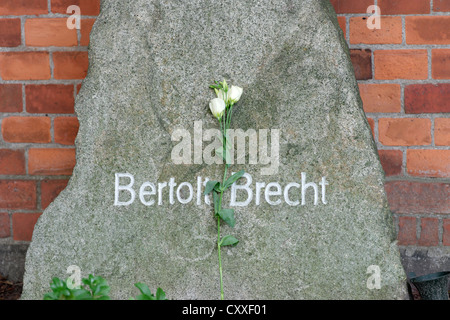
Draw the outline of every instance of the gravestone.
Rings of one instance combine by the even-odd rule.
[[[222,248],[223,281],[226,299],[401,299],[406,296],[405,277],[395,240],[395,233],[383,186],[384,177],[370,129],[364,114],[347,47],[333,9],[328,0],[304,0],[194,1],[103,0],[100,14],[91,35],[89,72],[75,103],[81,129],[76,140],[77,163],[68,186],[42,215],[36,226],[26,260],[23,299],[42,299],[53,276],[68,278],[67,267],[77,265],[85,277],[91,273],[105,278],[111,284],[111,298],[126,299],[138,293],[133,283],[144,282],[152,289],[163,288],[170,299],[219,299],[219,281],[216,239],[217,227],[212,205],[202,193],[206,178],[220,180],[225,165],[215,163],[213,132],[219,125],[209,111],[208,104],[215,94],[208,86],[215,80],[224,80],[244,88],[244,94],[235,108],[231,128],[248,135],[245,154],[229,168],[234,172],[244,169],[247,174],[225,195],[224,206],[236,209],[236,227],[222,226],[222,234],[233,233],[240,241],[237,246]]]

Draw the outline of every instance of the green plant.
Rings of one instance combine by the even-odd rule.
[[[150,290],[148,286],[142,283],[136,283],[135,286],[140,290],[141,294],[137,296],[133,299],[133,298],[130,299],[135,300],[167,300],[166,297],[165,292],[160,288],[158,288],[156,292],[156,296],[153,295]]]
[[[242,88],[234,86],[229,88],[225,80],[222,82],[215,81],[215,84],[209,87],[215,90],[218,98],[212,100],[210,104],[211,111],[218,121],[220,126],[222,145],[222,149],[215,152],[221,154],[225,164],[224,173],[222,182],[216,181],[209,181],[206,185],[204,195],[213,193],[214,213],[217,220],[217,244],[219,265],[220,287],[220,299],[224,300],[221,251],[221,247],[228,246],[235,246],[240,241],[231,235],[227,235],[221,238],[221,219],[232,228],[235,226],[235,217],[233,209],[223,209],[222,206],[223,193],[245,174],[244,170],[239,171],[227,179],[227,173],[232,159],[230,159],[230,144],[228,141],[227,131],[230,127],[234,104],[238,102],[243,92]]]
[[[82,279],[82,282],[86,287],[72,288],[67,285],[67,281],[64,281],[56,277],[52,279],[50,285],[52,292],[48,293],[44,295],[44,300],[108,300],[110,299],[108,295],[110,289],[107,284],[106,280],[98,276],[89,275],[88,278]]]
[[[108,285],[106,280],[99,276],[94,276],[90,274],[87,278],[82,278],[83,287],[74,288],[68,285],[68,281],[64,281],[56,277],[52,279],[50,285],[52,292],[48,293],[44,295],[44,300],[110,300],[109,294],[110,288]],[[153,295],[147,285],[140,283],[136,283],[135,286],[140,290],[141,294],[131,299],[134,300],[167,300],[165,293],[161,288],[158,288],[156,292],[156,296]]]

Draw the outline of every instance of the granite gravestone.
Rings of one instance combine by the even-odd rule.
[[[237,209],[235,230],[223,226],[223,234],[230,232],[240,240],[238,246],[223,248],[225,299],[400,299],[406,296],[405,277],[395,240],[393,225],[383,186],[384,177],[359,95],[346,43],[339,28],[334,11],[328,0],[304,0],[194,1],[103,0],[101,11],[91,35],[89,72],[75,103],[81,129],[76,140],[77,164],[68,186],[43,214],[37,223],[26,259],[23,299],[42,299],[52,277],[66,278],[69,265],[79,266],[84,277],[91,273],[106,278],[111,287],[111,298],[126,299],[138,293],[133,283],[144,282],[152,289],[162,287],[170,299],[218,299],[219,289],[216,244],[217,231],[210,200],[202,194],[206,179],[220,179],[224,168],[214,156],[214,131],[219,126],[207,108],[215,93],[207,87],[215,80],[224,80],[244,88],[244,95],[235,109],[232,126],[236,131],[236,150],[246,147],[244,157],[237,158],[229,170],[236,172],[244,168],[247,173],[226,196],[225,206]]]

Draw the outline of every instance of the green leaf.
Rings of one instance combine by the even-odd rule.
[[[142,283],[136,283],[135,286],[140,290],[141,294],[135,297],[136,300],[167,300],[165,294],[165,292],[160,288],[157,289],[156,293],[156,297],[152,294],[148,286]]]
[[[93,296],[88,290],[84,289],[69,289],[66,282],[58,278],[53,278],[51,284],[51,288],[53,292],[45,294],[44,296],[44,300],[93,300]],[[89,279],[83,279],[87,281]]]
[[[65,282],[60,279],[56,277],[54,277],[51,282],[50,286],[53,291],[57,291],[62,289],[66,289],[67,288]]]
[[[226,189],[228,188],[245,174],[245,171],[243,170],[240,171],[234,174],[229,178],[226,181],[223,188]]]
[[[217,181],[208,181],[206,185],[204,195],[208,195],[210,193],[215,189],[217,185],[219,185],[221,184]]]
[[[55,276],[50,284],[50,287],[52,291],[52,292],[44,295],[44,300],[69,300],[72,295],[71,291],[67,288],[66,282],[56,277]]]
[[[82,278],[82,283],[87,286],[88,286],[91,291],[90,292],[84,289],[81,289],[89,293],[90,297],[90,300],[109,300],[111,298],[108,296],[110,288],[106,280],[99,276],[94,276],[91,274],[86,278]],[[79,291],[74,299],[77,300],[89,300],[83,296],[83,291]],[[72,292],[75,293],[75,291]]]
[[[227,246],[234,246],[238,244],[240,242],[236,238],[230,235],[226,235],[228,236],[223,237],[220,243],[221,248],[222,247]]]
[[[94,300],[94,299],[90,292],[85,289],[76,289],[72,291],[72,292],[70,300]]]
[[[156,300],[167,300],[166,297],[165,292],[160,288],[158,288],[156,292]]]
[[[160,288],[157,289],[156,293],[156,297],[152,294],[148,286],[142,283],[136,283],[135,286],[141,291],[141,295],[136,296],[135,300],[167,300],[166,297],[165,292]]]
[[[108,294],[110,290],[110,288],[108,285],[106,280],[99,276],[94,276],[91,274],[86,278],[82,279],[83,284],[87,285],[91,291],[91,295],[93,300],[109,300]]]
[[[59,300],[59,295],[55,294],[57,293],[51,292],[45,294],[43,299],[46,300]]]
[[[150,297],[150,296],[153,297],[153,295],[150,290],[148,286],[146,284],[140,283],[136,283],[135,285],[140,291],[143,295],[146,295]]]
[[[218,213],[220,217],[220,218],[224,220],[229,226],[233,228],[235,226],[235,222],[234,209],[223,209]]]
[[[108,293],[109,295],[110,287],[106,285],[99,285],[97,286],[96,286],[93,292],[93,295],[96,300],[100,300],[100,298],[106,297],[107,299],[105,300],[109,300]],[[104,300],[106,299],[101,299]]]

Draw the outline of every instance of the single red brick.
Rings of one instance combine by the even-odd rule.
[[[26,85],[25,89],[26,97],[26,108],[29,113],[46,113],[69,114],[74,113],[74,85],[69,85],[49,84],[47,85]]]
[[[20,150],[0,149],[0,175],[19,175],[26,174],[25,165],[25,157],[24,150]]]
[[[350,51],[350,57],[354,68],[356,80],[367,80],[372,78],[372,65],[371,58],[372,52],[368,49],[354,49]]]
[[[436,218],[421,218],[421,231],[419,240],[418,245],[421,246],[437,246],[439,243],[439,220]]]
[[[375,79],[385,80],[402,79],[428,79],[428,57],[427,50],[378,50],[374,52],[375,75]]]
[[[450,246],[450,219],[444,219],[443,222],[443,245],[446,246]]]
[[[31,175],[71,175],[76,162],[75,155],[75,149],[30,149],[28,155],[28,173]]]
[[[21,24],[20,19],[0,19],[0,47],[18,47],[21,43]]]
[[[450,79],[450,50],[448,49],[434,49],[436,50],[432,50],[432,77],[435,79]]]
[[[431,44],[435,45],[450,44],[450,16],[417,16],[415,17],[406,17],[405,21],[406,44]]]
[[[47,117],[11,117],[3,119],[1,129],[4,140],[11,143],[47,143],[51,142],[51,135],[50,131],[51,127],[51,119]]]
[[[391,176],[400,175],[402,172],[403,155],[402,151],[398,150],[379,150],[379,154],[381,163],[386,175],[387,176]]]
[[[0,3],[0,15],[33,15],[48,14],[48,5],[47,0],[2,0]]]
[[[450,0],[434,0],[433,3],[433,10],[437,12],[450,12]]]
[[[36,183],[33,181],[11,180],[0,180],[0,208],[7,209],[36,209]]]
[[[54,132],[55,142],[60,144],[69,145],[73,145],[78,132],[79,126],[78,119],[74,117],[59,117],[54,119]]]
[[[14,213],[12,217],[13,237],[14,241],[31,241],[34,228],[41,214],[42,213]]]
[[[76,52],[53,52],[54,70],[54,79],[85,79],[87,72],[89,63],[88,58],[88,53],[84,51],[80,51]]]
[[[405,87],[405,112],[410,114],[429,113],[450,113],[450,84],[413,84]]]
[[[69,180],[45,180],[41,182],[41,202],[42,210],[45,210],[50,204],[50,203],[54,201],[61,191],[65,189],[67,185],[68,181]]]
[[[0,213],[0,238],[6,238],[10,237],[10,221],[9,214],[7,213]]]
[[[49,54],[48,52],[0,52],[0,75],[3,80],[46,80],[51,78]]]
[[[450,146],[450,118],[436,118],[435,121],[435,144],[438,146]]]
[[[362,100],[363,100],[363,108],[366,113],[396,113],[401,111],[401,89],[400,85],[396,84],[359,84],[359,88]]]
[[[73,13],[67,13],[67,8],[72,5],[76,5],[80,7],[81,15],[95,16],[100,14],[100,0],[51,0],[51,9],[53,13],[69,14]]]
[[[35,19],[27,19],[25,23],[25,42],[27,46],[44,47],[54,46],[69,47],[78,45],[78,41],[77,30],[67,28],[67,18],[37,18]]]
[[[417,218],[411,217],[399,217],[399,226],[398,241],[398,245],[416,245],[417,243],[416,219]]]
[[[402,17],[380,17],[382,29],[369,29],[367,26],[368,17],[352,17],[350,20],[350,44],[402,44]]]
[[[80,45],[83,46],[88,46],[90,42],[90,33],[96,20],[97,19],[84,19],[82,20],[81,21],[81,31],[80,29],[81,35],[81,41]]]
[[[390,146],[403,146],[426,145],[431,145],[432,140],[431,131],[431,123],[430,119],[408,118],[383,118],[378,120],[379,140],[383,145]]]
[[[336,13],[340,14],[345,13],[367,13],[367,11],[368,7],[374,4],[373,0],[330,0],[335,9]]]
[[[22,112],[23,107],[22,96],[22,84],[0,84],[0,112]]]
[[[389,181],[384,184],[391,210],[396,213],[419,214],[450,214],[450,183],[431,183],[404,181]]]
[[[432,177],[450,178],[450,150],[418,150],[414,149],[412,150],[407,150],[407,165],[408,173],[413,176]]]
[[[430,14],[430,0],[378,0],[378,5],[380,9],[382,15],[390,15],[411,14]]]

